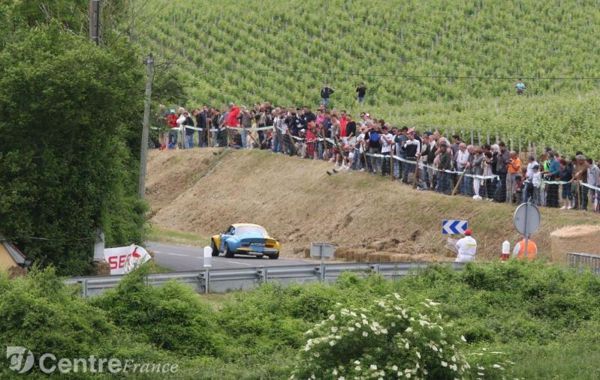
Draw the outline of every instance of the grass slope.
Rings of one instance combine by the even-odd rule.
[[[223,230],[231,223],[247,221],[263,225],[275,236],[283,241],[285,254],[297,247],[308,247],[311,241],[330,241],[342,246],[356,246],[390,237],[396,238],[402,242],[402,251],[411,254],[443,255],[445,241],[441,234],[441,220],[446,219],[468,219],[479,244],[479,253],[482,258],[497,258],[503,240],[516,241],[518,235],[511,224],[514,207],[503,204],[492,204],[458,196],[450,197],[428,192],[420,192],[386,178],[355,172],[343,173],[330,177],[326,173],[332,164],[273,154],[265,151],[228,151],[221,153],[215,149],[195,149],[185,151],[151,152],[148,172],[149,200],[153,210],[151,222],[160,228],[195,233],[201,236],[208,236]],[[597,223],[598,216],[587,213],[542,209],[542,228],[533,238],[538,244],[542,255],[549,254],[550,242],[549,233],[565,225]],[[186,170],[196,167],[197,162],[206,162],[206,172],[195,172],[196,181],[184,180]],[[160,195],[155,192],[158,187],[163,189]],[[160,176],[160,181],[153,180],[154,176]]]

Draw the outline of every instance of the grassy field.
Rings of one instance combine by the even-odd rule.
[[[600,157],[596,142],[600,137],[596,124],[598,120],[598,62],[595,52],[600,46],[595,36],[599,32],[600,10],[594,1],[565,2],[460,0],[448,4],[437,1],[394,1],[308,0],[197,1],[133,0],[126,30],[143,52],[152,51],[161,64],[168,66],[185,89],[189,108],[206,102],[221,107],[231,101],[248,105],[265,101],[283,105],[317,105],[320,89],[326,82],[336,89],[331,101],[334,107],[358,112],[367,109],[393,123],[440,127],[447,131],[473,130],[514,141],[514,147],[532,142],[539,146],[552,145],[571,154],[578,149]],[[362,81],[369,87],[366,103],[359,107],[355,100],[355,88]],[[526,96],[515,96],[513,83],[522,76],[528,87]]]

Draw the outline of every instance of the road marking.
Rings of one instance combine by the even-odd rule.
[[[172,253],[171,253],[165,253],[163,254],[171,256],[188,257],[194,257],[186,254]]]

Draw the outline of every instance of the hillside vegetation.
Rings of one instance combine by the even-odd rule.
[[[116,358],[142,363],[176,364],[179,368],[175,374],[111,374],[78,373],[43,375],[37,367],[27,374],[35,378],[89,379],[122,377],[140,379],[288,379],[293,369],[298,378],[308,378],[313,371],[318,379],[338,378],[326,374],[336,368],[344,374],[357,370],[355,360],[361,360],[362,369],[368,371],[371,364],[386,372],[386,379],[406,378],[403,368],[411,368],[417,363],[433,372],[426,379],[452,379],[443,368],[449,368],[456,358],[450,357],[455,351],[459,362],[468,361],[472,368],[458,378],[597,379],[600,336],[600,278],[590,273],[579,273],[540,263],[509,262],[489,265],[468,265],[461,273],[442,267],[432,267],[417,275],[390,282],[374,275],[363,280],[352,274],[344,274],[333,284],[307,284],[282,287],[272,283],[251,291],[218,296],[199,295],[185,285],[173,282],[161,287],[146,286],[144,269],[137,270],[123,279],[117,288],[93,299],[82,299],[49,270],[10,281],[0,273],[0,312],[6,318],[0,329],[0,338],[8,345],[23,345],[36,354],[50,352],[58,358]],[[16,373],[8,369],[8,359],[1,357],[1,378],[17,378]],[[381,309],[382,301],[391,299],[395,309]],[[39,328],[23,329],[33,321],[43,320]],[[402,378],[391,371],[390,361],[402,371]],[[406,319],[409,315],[414,320],[409,331]],[[354,312],[356,324],[347,315]],[[434,329],[427,320],[444,329]],[[386,328],[390,332],[377,331],[377,327]]]
[[[276,237],[282,240],[285,254],[289,254],[295,248],[307,248],[314,241],[330,241],[342,247],[360,248],[383,239],[397,239],[395,252],[413,255],[428,255],[419,259],[444,259],[446,239],[441,233],[442,219],[468,219],[478,243],[478,254],[481,259],[498,257],[502,241],[507,239],[514,243],[519,236],[512,225],[513,206],[474,201],[460,196],[451,197],[434,193],[417,191],[384,177],[355,172],[344,172],[330,177],[325,172],[331,168],[330,163],[277,155],[267,151],[238,151],[206,148],[180,151],[151,151],[148,172],[148,200],[152,208],[151,222],[161,228],[195,233],[202,237],[207,237],[226,229],[228,225],[238,222],[253,222],[263,225]],[[543,208],[541,230],[532,237],[540,246],[541,255],[547,257],[550,249],[550,233],[557,228],[569,225],[597,223],[598,217],[592,213],[568,212]]]
[[[205,103],[221,106],[231,101],[247,104],[265,101],[285,105],[315,105],[319,100],[319,90],[325,82],[334,87],[333,106],[358,112],[367,109],[393,123],[435,127],[453,131],[472,129],[513,140],[516,147],[532,142],[539,146],[551,144],[571,154],[578,149],[597,156],[600,152],[590,141],[597,141],[598,101],[597,76],[600,66],[596,56],[600,43],[596,37],[600,29],[600,9],[595,1],[502,1],[466,0],[449,2],[427,1],[347,1],[293,0],[201,1],[133,0],[128,30],[144,51],[151,51],[160,57],[159,61],[173,69],[189,97],[189,106]],[[359,108],[354,99],[356,85],[363,81],[368,88],[367,103]],[[516,97],[513,84],[520,76],[528,83],[527,97]],[[575,132],[573,136],[561,136],[564,131]]]

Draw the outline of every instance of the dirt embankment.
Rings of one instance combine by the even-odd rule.
[[[385,178],[364,173],[344,172],[329,177],[325,172],[332,168],[330,163],[283,156],[263,151],[225,151],[218,149],[194,149],[185,151],[151,152],[148,169],[147,191],[152,210],[151,222],[163,228],[197,233],[203,236],[208,236],[223,230],[232,223],[249,222],[264,225],[271,234],[283,242],[285,256],[300,251],[316,241],[332,242],[342,248],[343,255],[354,260],[365,259],[363,253],[380,252],[379,261],[390,261],[411,258],[418,260],[447,260],[446,239],[441,233],[442,219],[467,219],[479,244],[478,257],[491,259],[499,256],[502,241],[508,239],[513,245],[519,238],[512,224],[513,206],[476,201],[460,196],[453,197],[418,191]],[[600,224],[598,214],[542,209],[542,228],[532,238],[538,243],[541,257],[549,253],[551,245],[550,233],[560,227],[583,224]]]

